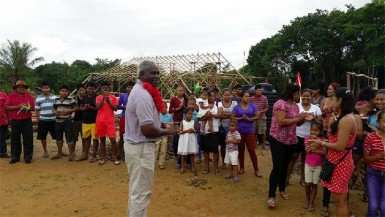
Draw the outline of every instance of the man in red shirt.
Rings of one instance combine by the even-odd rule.
[[[100,150],[101,160],[99,161],[99,165],[102,165],[106,163],[106,136],[109,137],[112,148],[112,155],[115,165],[120,165],[120,162],[117,157],[116,131],[115,124],[115,120],[114,111],[117,111],[118,102],[117,98],[113,95],[109,93],[109,87],[108,83],[104,82],[101,85],[101,94],[96,97],[96,104],[98,111],[96,122],[96,131],[95,133],[97,138],[100,138],[100,144],[101,152]]]
[[[5,104],[9,114],[11,129],[11,161],[8,163],[12,164],[16,163],[20,161],[21,149],[21,135],[23,138],[23,142],[24,160],[26,164],[30,164],[32,160],[33,152],[33,137],[32,118],[31,120],[32,115],[31,111],[35,111],[35,100],[31,95],[26,92],[26,90],[29,86],[24,81],[20,80],[16,82],[13,88],[15,91],[9,95],[7,100]]]
[[[0,92],[0,158],[7,158],[11,157],[7,154],[6,137],[6,136],[8,132],[8,118],[6,112],[6,108],[5,104],[7,100],[8,97],[6,93]]]

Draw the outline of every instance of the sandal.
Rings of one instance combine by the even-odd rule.
[[[185,172],[184,168],[183,170],[182,168],[180,171],[180,174],[184,174]]]
[[[268,207],[272,209],[275,208],[275,199],[274,198],[270,198],[267,202]]]
[[[75,159],[75,157],[73,156],[69,156],[68,159],[68,161],[74,161]]]
[[[239,176],[240,175],[245,173],[244,169],[240,169],[238,172]]]
[[[50,158],[52,160],[56,160],[61,158],[61,156],[56,155]]]
[[[120,165],[120,161],[119,160],[115,160],[114,163],[114,165]]]
[[[235,176],[233,179],[233,180],[235,183],[239,183],[240,182],[240,178],[239,180],[238,176]]]
[[[325,217],[329,217],[330,215],[329,211],[328,210],[328,209],[323,208],[321,211],[321,216]]]
[[[44,153],[43,158],[49,158],[49,157],[48,153]]]
[[[281,192],[280,195],[283,199],[288,200],[292,199],[290,195],[285,192]]]
[[[93,163],[97,161],[97,159],[96,158],[92,158],[88,161],[91,163]]]
[[[221,174],[219,170],[215,170],[215,176],[221,176]]]
[[[309,203],[305,204],[304,204],[303,208],[306,209],[310,208],[309,207]]]
[[[227,179],[231,179],[232,177],[232,175],[230,174],[226,174],[225,178]]]
[[[107,162],[104,160],[100,160],[98,164],[101,165],[103,165]]]

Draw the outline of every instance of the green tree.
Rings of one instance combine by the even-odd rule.
[[[17,40],[13,41],[7,40],[7,42],[0,50],[0,72],[2,78],[8,78],[11,80],[6,79],[2,79],[2,86],[5,82],[14,84],[17,80],[21,79],[25,79],[26,74],[30,71],[31,68],[39,62],[45,59],[42,57],[33,58],[34,53],[38,50],[29,43],[21,43]]]

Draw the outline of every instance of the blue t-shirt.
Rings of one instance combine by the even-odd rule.
[[[250,103],[249,102],[249,106],[247,110],[242,109],[241,104],[236,105],[233,109],[232,113],[235,114],[236,117],[241,117],[245,114],[247,117],[252,118],[253,118],[258,109],[254,104]],[[245,133],[254,133],[254,123],[253,121],[243,120],[239,120],[238,123],[238,132],[242,134]]]
[[[375,128],[380,129],[379,125],[377,123],[377,119],[376,112],[370,112],[372,113],[368,114],[368,118],[367,123],[372,126],[377,127]]]
[[[160,118],[160,122],[163,123],[169,123],[173,122],[173,120],[171,114],[169,114],[168,112],[164,115],[161,113],[159,113]]]

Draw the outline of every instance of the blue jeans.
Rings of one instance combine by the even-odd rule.
[[[382,171],[374,169],[368,166],[367,165],[366,178],[367,185],[368,199],[368,205],[367,216],[370,217],[377,216],[379,211],[380,211],[380,216],[385,216],[385,171]]]
[[[4,125],[0,126],[0,157],[6,156],[7,154],[6,137],[6,136],[8,125]]]

